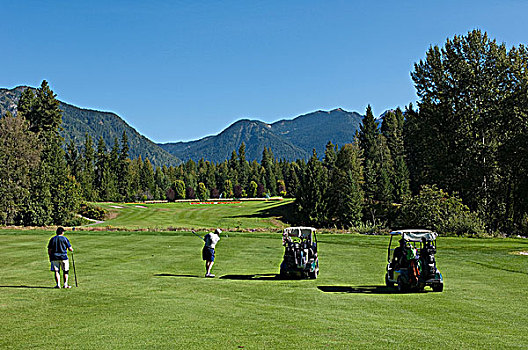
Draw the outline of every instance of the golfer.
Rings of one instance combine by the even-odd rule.
[[[73,252],[73,249],[68,239],[64,235],[65,231],[63,227],[58,227],[56,231],[56,235],[51,238],[48,244],[48,253],[51,264],[51,271],[54,272],[55,280],[56,284],[55,288],[61,288],[60,283],[60,271],[62,268],[64,280],[63,288],[72,288],[68,283],[69,261],[68,262],[67,250]]]
[[[206,234],[203,239],[205,243],[202,252],[202,257],[205,262],[206,273],[204,277],[208,277],[212,278],[216,276],[211,273],[211,269],[214,263],[215,257],[215,247],[220,239],[220,235],[222,231],[218,228],[213,232]]]

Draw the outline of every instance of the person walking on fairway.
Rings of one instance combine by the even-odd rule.
[[[54,274],[56,284],[55,288],[61,288],[60,283],[60,271],[62,268],[64,280],[63,288],[72,288],[68,283],[69,262],[67,254],[67,250],[73,252],[73,249],[68,239],[64,235],[65,231],[63,227],[58,227],[56,231],[56,235],[49,240],[48,247],[48,253],[51,264],[51,270]]]
[[[206,273],[204,277],[208,277],[212,278],[216,275],[211,274],[211,270],[214,263],[215,257],[215,247],[220,239],[220,235],[222,231],[218,228],[213,232],[209,233],[203,237],[205,244],[202,251],[202,257],[205,262]]]

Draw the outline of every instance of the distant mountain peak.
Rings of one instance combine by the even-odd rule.
[[[260,161],[264,147],[269,147],[278,159],[294,160],[299,159],[308,159],[312,154],[312,149],[316,149],[317,154],[322,156],[328,141],[340,145],[353,142],[356,131],[359,127],[362,117],[358,113],[345,111],[341,108],[337,108],[330,111],[317,111],[298,116],[292,119],[284,119],[270,124],[258,120],[242,119],[236,121],[217,135],[211,136],[195,141],[159,144],[163,149],[183,160],[192,159],[196,161],[202,158],[215,162],[221,162],[230,158],[233,150],[237,150],[243,141],[246,145],[246,159]]]

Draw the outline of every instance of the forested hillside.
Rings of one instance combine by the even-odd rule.
[[[148,158],[153,165],[157,166],[170,165],[174,165],[179,163],[179,159],[163,150],[156,144],[139,133],[122,119],[114,113],[79,108],[63,102],[59,101],[59,107],[62,112],[62,129],[61,134],[68,144],[71,140],[80,149],[85,140],[86,134],[90,135],[94,141],[102,137],[106,145],[111,148],[116,139],[120,139],[123,133],[126,132],[128,137],[130,150],[130,157],[134,159],[140,156],[144,159]],[[0,110],[2,117],[8,111],[16,115],[16,107],[23,90],[28,87],[21,86],[13,89],[0,89]]]

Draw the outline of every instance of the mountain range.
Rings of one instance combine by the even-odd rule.
[[[235,122],[219,134],[214,136],[209,136],[195,141],[158,144],[165,150],[183,160],[192,159],[196,161],[203,157],[204,159],[216,162],[220,162],[230,158],[233,150],[237,150],[243,141],[246,146],[246,158],[251,161],[255,159],[260,161],[264,147],[270,148],[276,158],[289,160],[302,159],[308,159],[311,155],[314,148],[320,158],[324,153],[326,145],[330,140],[333,144],[343,145],[354,141],[355,134],[362,120],[362,116],[355,112],[348,112],[339,108],[329,111],[319,111],[299,116],[290,120],[285,119],[269,124],[256,120],[249,120],[245,119]]]
[[[63,112],[62,135],[68,143],[71,139],[80,148],[84,142],[86,133],[92,136],[95,145],[101,136],[109,149],[113,146],[116,137],[120,141],[123,131],[126,131],[129,141],[131,158],[148,158],[154,166],[175,165],[190,159],[197,161],[202,158],[214,162],[221,162],[230,158],[233,150],[237,151],[243,142],[246,147],[246,159],[260,161],[264,147],[270,148],[276,158],[285,160],[308,159],[314,149],[319,157],[323,156],[328,141],[340,146],[353,141],[362,119],[361,115],[355,112],[348,112],[339,108],[329,111],[318,111],[299,116],[293,119],[285,119],[269,124],[261,121],[245,119],[236,121],[217,135],[210,136],[194,141],[156,144],[138,132],[114,113],[80,108],[60,101],[60,108]],[[16,115],[16,107],[22,91],[28,87],[21,86],[13,89],[0,89],[0,117],[8,111]]]

